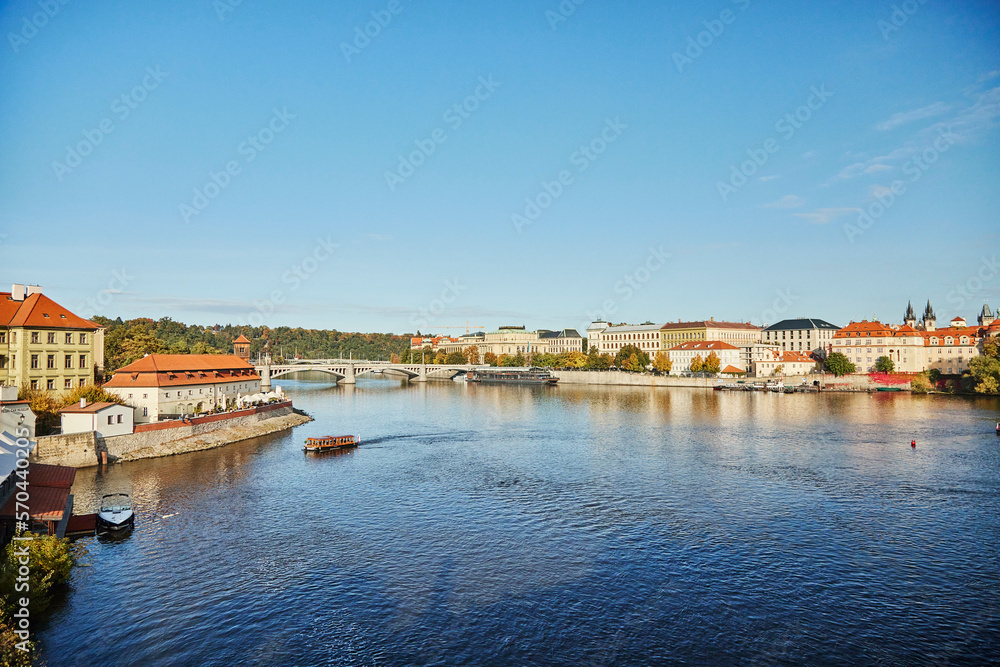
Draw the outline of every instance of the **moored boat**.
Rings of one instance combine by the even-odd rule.
[[[132,529],[134,525],[134,513],[129,495],[124,493],[103,495],[100,510],[97,515],[96,526],[98,532],[120,532]]]
[[[358,436],[352,435],[343,435],[339,436],[333,436],[311,437],[305,440],[304,450],[316,452],[330,451],[348,448],[357,446],[359,442]]]
[[[468,382],[529,384],[554,385],[558,382],[558,378],[553,376],[549,371],[539,368],[495,368],[479,369],[468,372],[466,378]]]

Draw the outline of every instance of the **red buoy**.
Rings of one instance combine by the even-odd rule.
[[[915,439],[913,440],[911,440],[911,448],[915,448],[916,446],[916,444]]]

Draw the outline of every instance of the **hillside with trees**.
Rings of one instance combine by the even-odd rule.
[[[156,320],[141,318],[126,320],[94,316],[93,320],[106,328],[105,345],[105,372],[109,373],[150,353],[193,354],[232,354],[234,340],[242,334],[251,341],[251,358],[255,357],[266,349],[277,363],[296,354],[304,358],[333,358],[351,355],[355,358],[372,360],[387,359],[409,349],[410,337],[406,335],[371,333],[351,333],[332,330],[279,327],[274,328],[231,325],[215,325],[211,327],[184,324],[167,317]]]

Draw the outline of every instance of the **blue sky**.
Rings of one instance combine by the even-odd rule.
[[[460,325],[584,328],[595,315],[626,323],[708,318],[772,322],[785,317],[816,316],[841,325],[855,318],[900,319],[907,300],[932,301],[940,318],[976,315],[984,299],[1000,307],[1000,276],[995,266],[999,224],[1000,11],[994,2],[840,2],[832,5],[723,0],[685,3],[603,2],[424,3],[419,0],[279,3],[260,0],[157,3],[7,2],[0,11],[0,280],[41,284],[48,295],[85,315],[170,317],[191,323],[245,323],[401,333]]]

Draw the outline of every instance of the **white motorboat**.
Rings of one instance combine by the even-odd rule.
[[[124,493],[103,495],[97,519],[97,528],[99,532],[103,531],[118,532],[132,529],[134,525],[134,513],[129,495]]]

